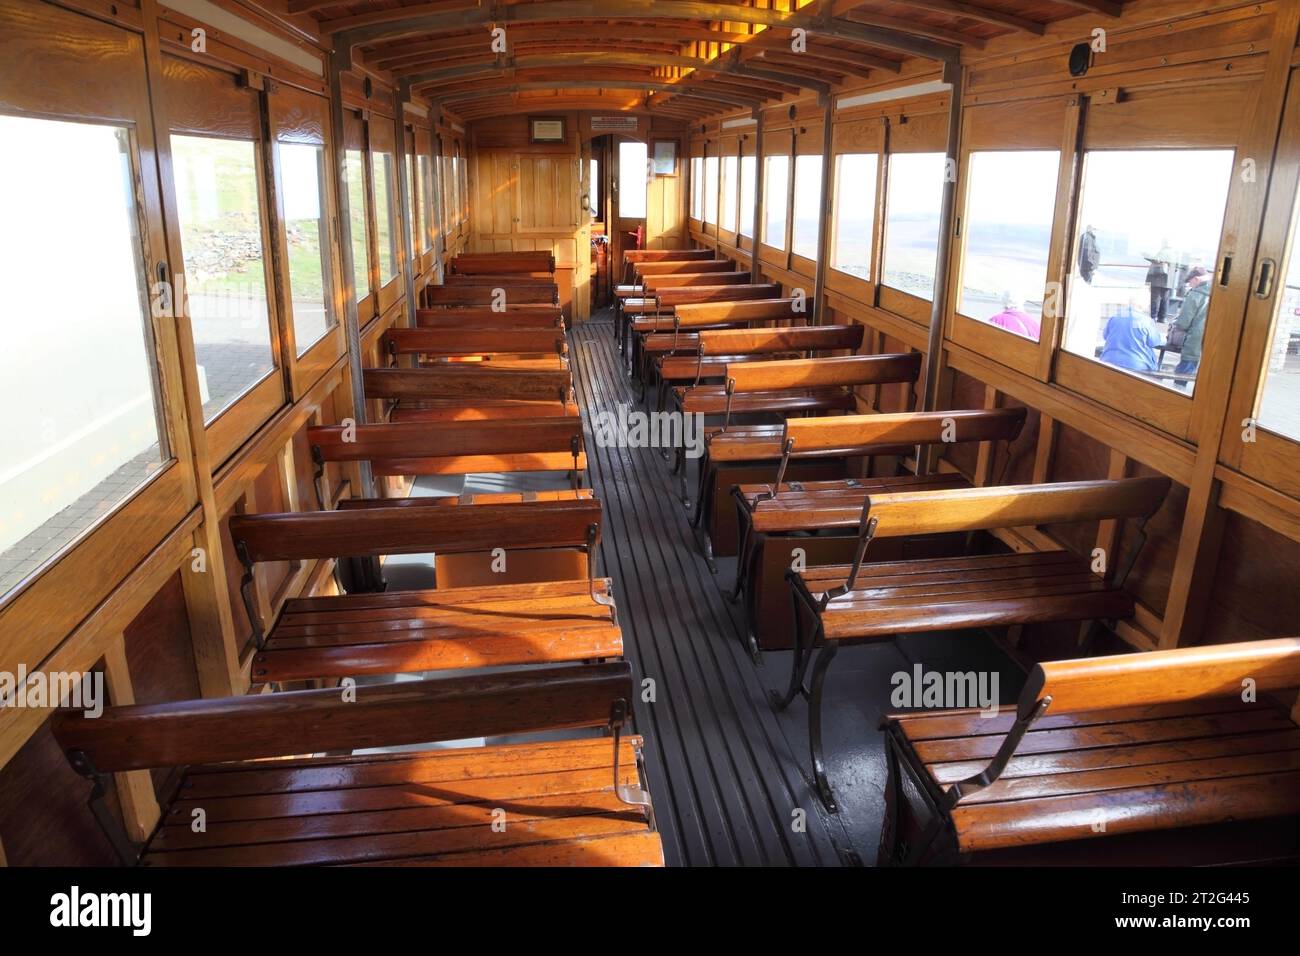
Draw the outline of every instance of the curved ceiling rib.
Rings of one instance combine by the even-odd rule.
[[[794,0],[795,11],[772,9],[748,0],[410,0],[404,5],[366,0],[287,0],[290,12],[313,12],[321,32],[333,40],[338,65],[349,69],[354,49],[360,49],[368,66],[391,75],[407,89],[439,102],[466,101],[468,112],[478,112],[527,90],[550,89],[562,95],[537,99],[619,103],[620,109],[652,109],[666,115],[701,116],[775,102],[801,91],[814,91],[822,101],[834,88],[882,73],[899,74],[910,59],[946,65],[959,63],[963,50],[977,50],[1003,36],[1044,37],[1050,24],[1084,10],[1103,15],[1119,13],[1123,0],[1053,0],[1051,14],[1029,0]],[[628,97],[592,91],[656,91],[654,96]],[[505,29],[506,52],[493,47],[497,26]],[[792,45],[792,35],[806,30],[807,45]]]

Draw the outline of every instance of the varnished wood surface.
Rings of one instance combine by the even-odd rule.
[[[432,285],[425,288],[426,301],[432,306],[479,307],[488,307],[501,300],[495,286],[461,285]],[[554,284],[544,285],[516,283],[505,287],[504,304],[509,305],[553,305],[557,304]]]
[[[459,328],[392,328],[385,332],[380,344],[387,353],[401,355],[490,355],[496,353],[535,353],[562,355],[567,349],[562,329],[551,328],[485,329]]]
[[[645,262],[634,264],[634,275],[638,277],[660,276],[687,273],[695,274],[713,272],[726,272],[735,270],[731,259],[697,259],[691,260]]]
[[[712,357],[733,354],[760,354],[769,352],[839,350],[856,351],[862,344],[864,327],[858,324],[848,325],[827,325],[771,329],[737,329],[700,331],[697,337],[697,347],[704,355]],[[677,317],[686,319],[679,311]]]
[[[727,369],[727,376],[732,382],[735,393],[833,386],[856,386],[880,383],[913,382],[919,377],[921,357],[918,353],[834,357],[745,363]]]
[[[697,326],[730,321],[802,321],[807,319],[808,313],[796,311],[798,304],[794,298],[780,298],[780,287],[759,283],[775,289],[773,297],[759,297],[752,301],[716,301],[689,303],[677,303],[675,313],[685,325]]]
[[[540,371],[502,370],[459,364],[435,368],[405,369],[364,369],[364,388],[366,398],[407,400],[440,399],[461,401],[472,400],[560,401],[570,390],[571,376],[567,370]]]
[[[459,275],[525,273],[540,272],[555,273],[555,258],[550,252],[533,252],[481,253],[461,253],[451,259],[449,264],[452,272]]]
[[[784,429],[784,439],[793,443],[791,455],[834,452],[891,443],[900,445],[1013,440],[1019,435],[1026,417],[1026,410],[1021,408],[964,410],[823,417],[787,420]]]
[[[622,656],[622,639],[611,607],[594,602],[587,580],[408,591],[333,596],[289,601],[252,663],[253,680],[267,682],[595,660]],[[612,588],[608,579],[596,579],[596,594],[610,596]]]
[[[675,308],[680,305],[694,303],[739,301],[749,299],[770,299],[780,294],[780,286],[763,282],[762,284],[720,285],[708,285],[679,288],[665,288],[656,293],[655,297],[659,309]]]
[[[516,330],[563,327],[563,316],[560,307],[512,307],[500,312],[487,308],[445,308],[417,310],[416,318],[418,327],[435,329],[466,330],[477,329],[494,331],[500,330],[502,334],[508,334]]]
[[[514,549],[578,547],[586,544],[590,526],[600,527],[601,504],[593,498],[474,506],[465,508],[373,509],[358,511],[302,512],[232,516],[229,524],[232,538],[243,545],[245,555],[253,562],[440,552],[490,551],[495,548]]]
[[[740,285],[750,284],[751,275],[748,271],[716,272],[709,271],[697,273],[680,273],[646,276],[642,282],[647,295],[653,296],[666,289]]]
[[[355,701],[346,701],[336,688],[107,708],[97,719],[64,710],[55,719],[55,734],[65,751],[82,751],[100,771],[169,767],[348,749],[357,749],[539,731],[608,725],[614,701],[629,699],[633,692],[628,665],[620,662],[525,670],[358,687]]]

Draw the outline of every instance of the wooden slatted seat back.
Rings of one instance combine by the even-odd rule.
[[[307,429],[307,440],[318,468],[327,462],[370,461],[374,475],[466,474],[479,472],[582,471],[586,466],[581,418],[574,416],[473,422],[464,421],[312,426]]]
[[[447,275],[443,283],[450,286],[477,286],[500,287],[508,289],[521,286],[554,287],[558,297],[558,286],[549,273],[542,273],[494,274]]]
[[[541,251],[526,251],[505,253],[461,253],[450,261],[451,273],[465,275],[488,273],[505,274],[539,272],[553,274],[555,270],[555,260],[552,253]]]
[[[771,329],[751,328],[700,331],[696,340],[699,353],[704,356],[744,355],[780,352],[855,350],[861,346],[865,327],[859,324],[796,327]]]
[[[246,567],[265,561],[292,561],[347,557],[377,557],[397,554],[462,553],[497,549],[526,550],[591,547],[600,536],[601,504],[596,499],[576,498],[567,500],[539,501],[454,508],[372,509],[232,515],[228,526],[237,552]]]
[[[509,307],[502,311],[495,311],[489,308],[445,308],[416,310],[416,325],[421,328],[468,329],[482,328],[506,330],[532,328],[563,328],[564,323],[562,311],[559,307],[545,306],[528,306],[524,307]]]
[[[700,260],[689,260],[646,262],[634,265],[634,275],[640,278],[686,273],[728,272],[734,270],[734,265],[730,259],[702,259]]]
[[[746,300],[777,298],[780,294],[780,288],[777,284],[729,285],[714,285],[710,285],[660,289],[654,296],[658,310],[676,309],[680,305],[710,302],[735,302]]]
[[[786,420],[782,441],[789,446],[792,456],[812,456],[831,453],[842,454],[868,453],[855,451],[885,445],[925,445],[953,442],[1010,441],[1018,437],[1026,419],[1025,408],[988,409],[834,416]]]
[[[887,354],[738,363],[726,367],[727,390],[733,394],[840,386],[851,387],[874,384],[903,383],[915,382],[920,377],[921,353]]]
[[[567,370],[495,370],[478,365],[462,364],[436,368],[406,369],[363,369],[363,381],[366,399],[406,401],[463,399],[467,401],[480,400],[565,401],[572,390],[572,376]]]
[[[1257,695],[1300,688],[1300,636],[1268,640],[1225,644],[1040,663],[1029,674],[1018,703],[1018,714],[1026,717],[1038,710],[1053,714],[1185,702],[1204,698],[1240,697],[1248,679]]]
[[[809,316],[800,301],[793,298],[779,298],[780,291],[778,287],[775,296],[758,298],[749,301],[739,300],[678,303],[674,311],[682,327],[697,327],[734,322],[743,323],[766,321],[790,321],[805,322]]]
[[[633,688],[629,663],[617,661],[418,681],[369,685],[358,689],[355,699],[347,702],[337,689],[307,690],[154,704],[107,707],[97,719],[80,712],[60,711],[53,717],[53,734],[79,773],[152,769],[500,735],[609,726],[630,712]]]
[[[642,280],[647,295],[652,295],[664,289],[709,286],[751,284],[751,274],[747,271],[735,271],[731,272],[715,272],[683,273],[647,276]]]
[[[567,345],[563,329],[550,328],[491,329],[415,328],[392,328],[383,333],[382,346],[389,355],[470,355],[500,353],[542,353],[563,355],[567,353]]]
[[[909,536],[1086,522],[1110,519],[1146,519],[1160,508],[1172,482],[1163,475],[1112,480],[1108,479],[1057,483],[982,487],[935,491],[902,492],[868,497],[862,516],[874,519],[876,537]]]
[[[426,301],[432,306],[470,306],[489,307],[500,300],[496,289],[505,289],[505,306],[534,304],[541,305],[558,305],[555,283],[533,284],[513,283],[508,285],[432,285],[425,288]]]

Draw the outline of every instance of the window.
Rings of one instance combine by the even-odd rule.
[[[1197,371],[1234,159],[1232,150],[1096,150],[1085,155],[1078,234],[1075,238],[1063,347],[1070,352],[1137,374],[1169,387],[1191,391]]]
[[[741,156],[740,165],[740,233],[749,238],[753,237],[756,182],[756,156]]]
[[[792,251],[796,254],[811,259],[818,258],[820,237],[823,157],[819,155],[800,155],[796,157],[795,168],[793,208]]]
[[[1267,357],[1262,388],[1256,417],[1260,426],[1294,440],[1300,440],[1300,400],[1296,397],[1300,387],[1300,251],[1293,235],[1289,266],[1285,265],[1282,282],[1276,293],[1278,307],[1271,337],[1271,347]],[[1300,202],[1292,221],[1300,224]]]
[[[377,247],[380,286],[385,285],[398,274],[396,219],[392,205],[392,187],[393,155],[386,152],[374,152],[371,156],[374,197]]]
[[[412,155],[408,154],[405,156],[406,170],[406,189],[405,189],[409,227],[412,246],[411,251],[413,255],[418,255],[421,245],[420,235],[417,226],[417,212],[414,187],[414,163]]]
[[[737,156],[729,155],[722,158],[722,202],[720,224],[721,228],[729,232],[735,232],[737,228]]]
[[[348,195],[351,242],[352,274],[357,302],[363,300],[370,292],[368,257],[369,239],[369,226],[366,205],[363,154],[358,150],[346,150],[344,170]]]
[[[436,227],[433,217],[433,186],[430,161],[427,156],[420,154],[417,158],[417,169],[421,192],[421,200],[420,204],[425,240],[424,248],[429,251],[433,248],[436,236]]]
[[[691,160],[691,210],[690,217],[699,220],[703,220],[703,198],[704,194],[703,183],[703,157],[693,156]]]
[[[0,178],[11,185],[0,204],[8,228],[0,231],[0,251],[7,275],[5,347],[0,357],[0,402],[8,411],[3,462],[0,466],[0,594],[7,593],[138,489],[167,458],[154,391],[147,274],[141,246],[128,129],[111,126],[0,116],[0,140],[11,145],[0,152]],[[50,314],[52,292],[68,289],[67,261],[54,252],[67,247],[71,235],[90,255],[77,257],[77,281],[94,294],[77,295],[75,308],[60,310],[57,321],[41,321]]]
[[[961,297],[958,312],[1037,342],[1039,335],[1055,205],[1059,155],[1057,151],[977,151],[969,157],[969,177],[963,230],[965,237]]]
[[[302,355],[334,325],[329,236],[326,217],[323,213],[328,207],[325,190],[324,151],[320,145],[281,143],[279,147],[290,300],[297,355]]]
[[[926,300],[932,300],[936,273],[938,242],[946,161],[945,153],[900,153],[889,156],[882,283],[887,286]]]
[[[589,162],[588,204],[592,221],[598,221],[601,216],[601,208],[600,189],[601,181],[599,159],[592,157]]]
[[[631,141],[621,141],[619,145],[619,168],[618,214],[620,218],[635,219],[644,219],[646,215],[646,184],[648,164],[646,143]]]
[[[205,421],[210,422],[274,370],[274,364],[267,297],[256,151],[253,142],[174,134],[171,139],[180,232],[184,256],[185,287],[196,353]]]
[[[459,220],[464,223],[469,219],[469,204],[467,166],[460,154],[460,146],[457,142],[453,164],[456,174],[458,193]]]
[[[716,224],[718,219],[719,199],[719,160],[717,155],[710,155],[705,158],[704,165],[704,201],[705,205],[704,216],[704,221],[709,224]]]
[[[836,157],[833,215],[834,219],[830,266],[835,270],[866,280],[871,281],[872,249],[875,215],[878,154],[842,154]]]
[[[789,157],[784,155],[765,156],[763,203],[764,219],[762,241],[768,245],[781,250],[786,249],[787,204],[789,181]]]

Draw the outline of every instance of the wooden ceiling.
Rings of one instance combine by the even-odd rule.
[[[837,84],[899,72],[905,60],[957,61],[964,51],[982,49],[990,39],[1013,35],[1033,39],[1054,21],[1086,13],[1118,16],[1123,0],[723,0],[719,3],[683,0],[288,0],[289,12],[310,14],[338,49],[359,52],[367,64],[410,84],[413,96],[437,102],[467,120],[535,109],[636,109],[692,123],[712,114],[756,107],[798,92],[824,93]],[[807,30],[806,51],[791,51],[792,29]],[[506,52],[493,51],[493,27],[504,27]]]

